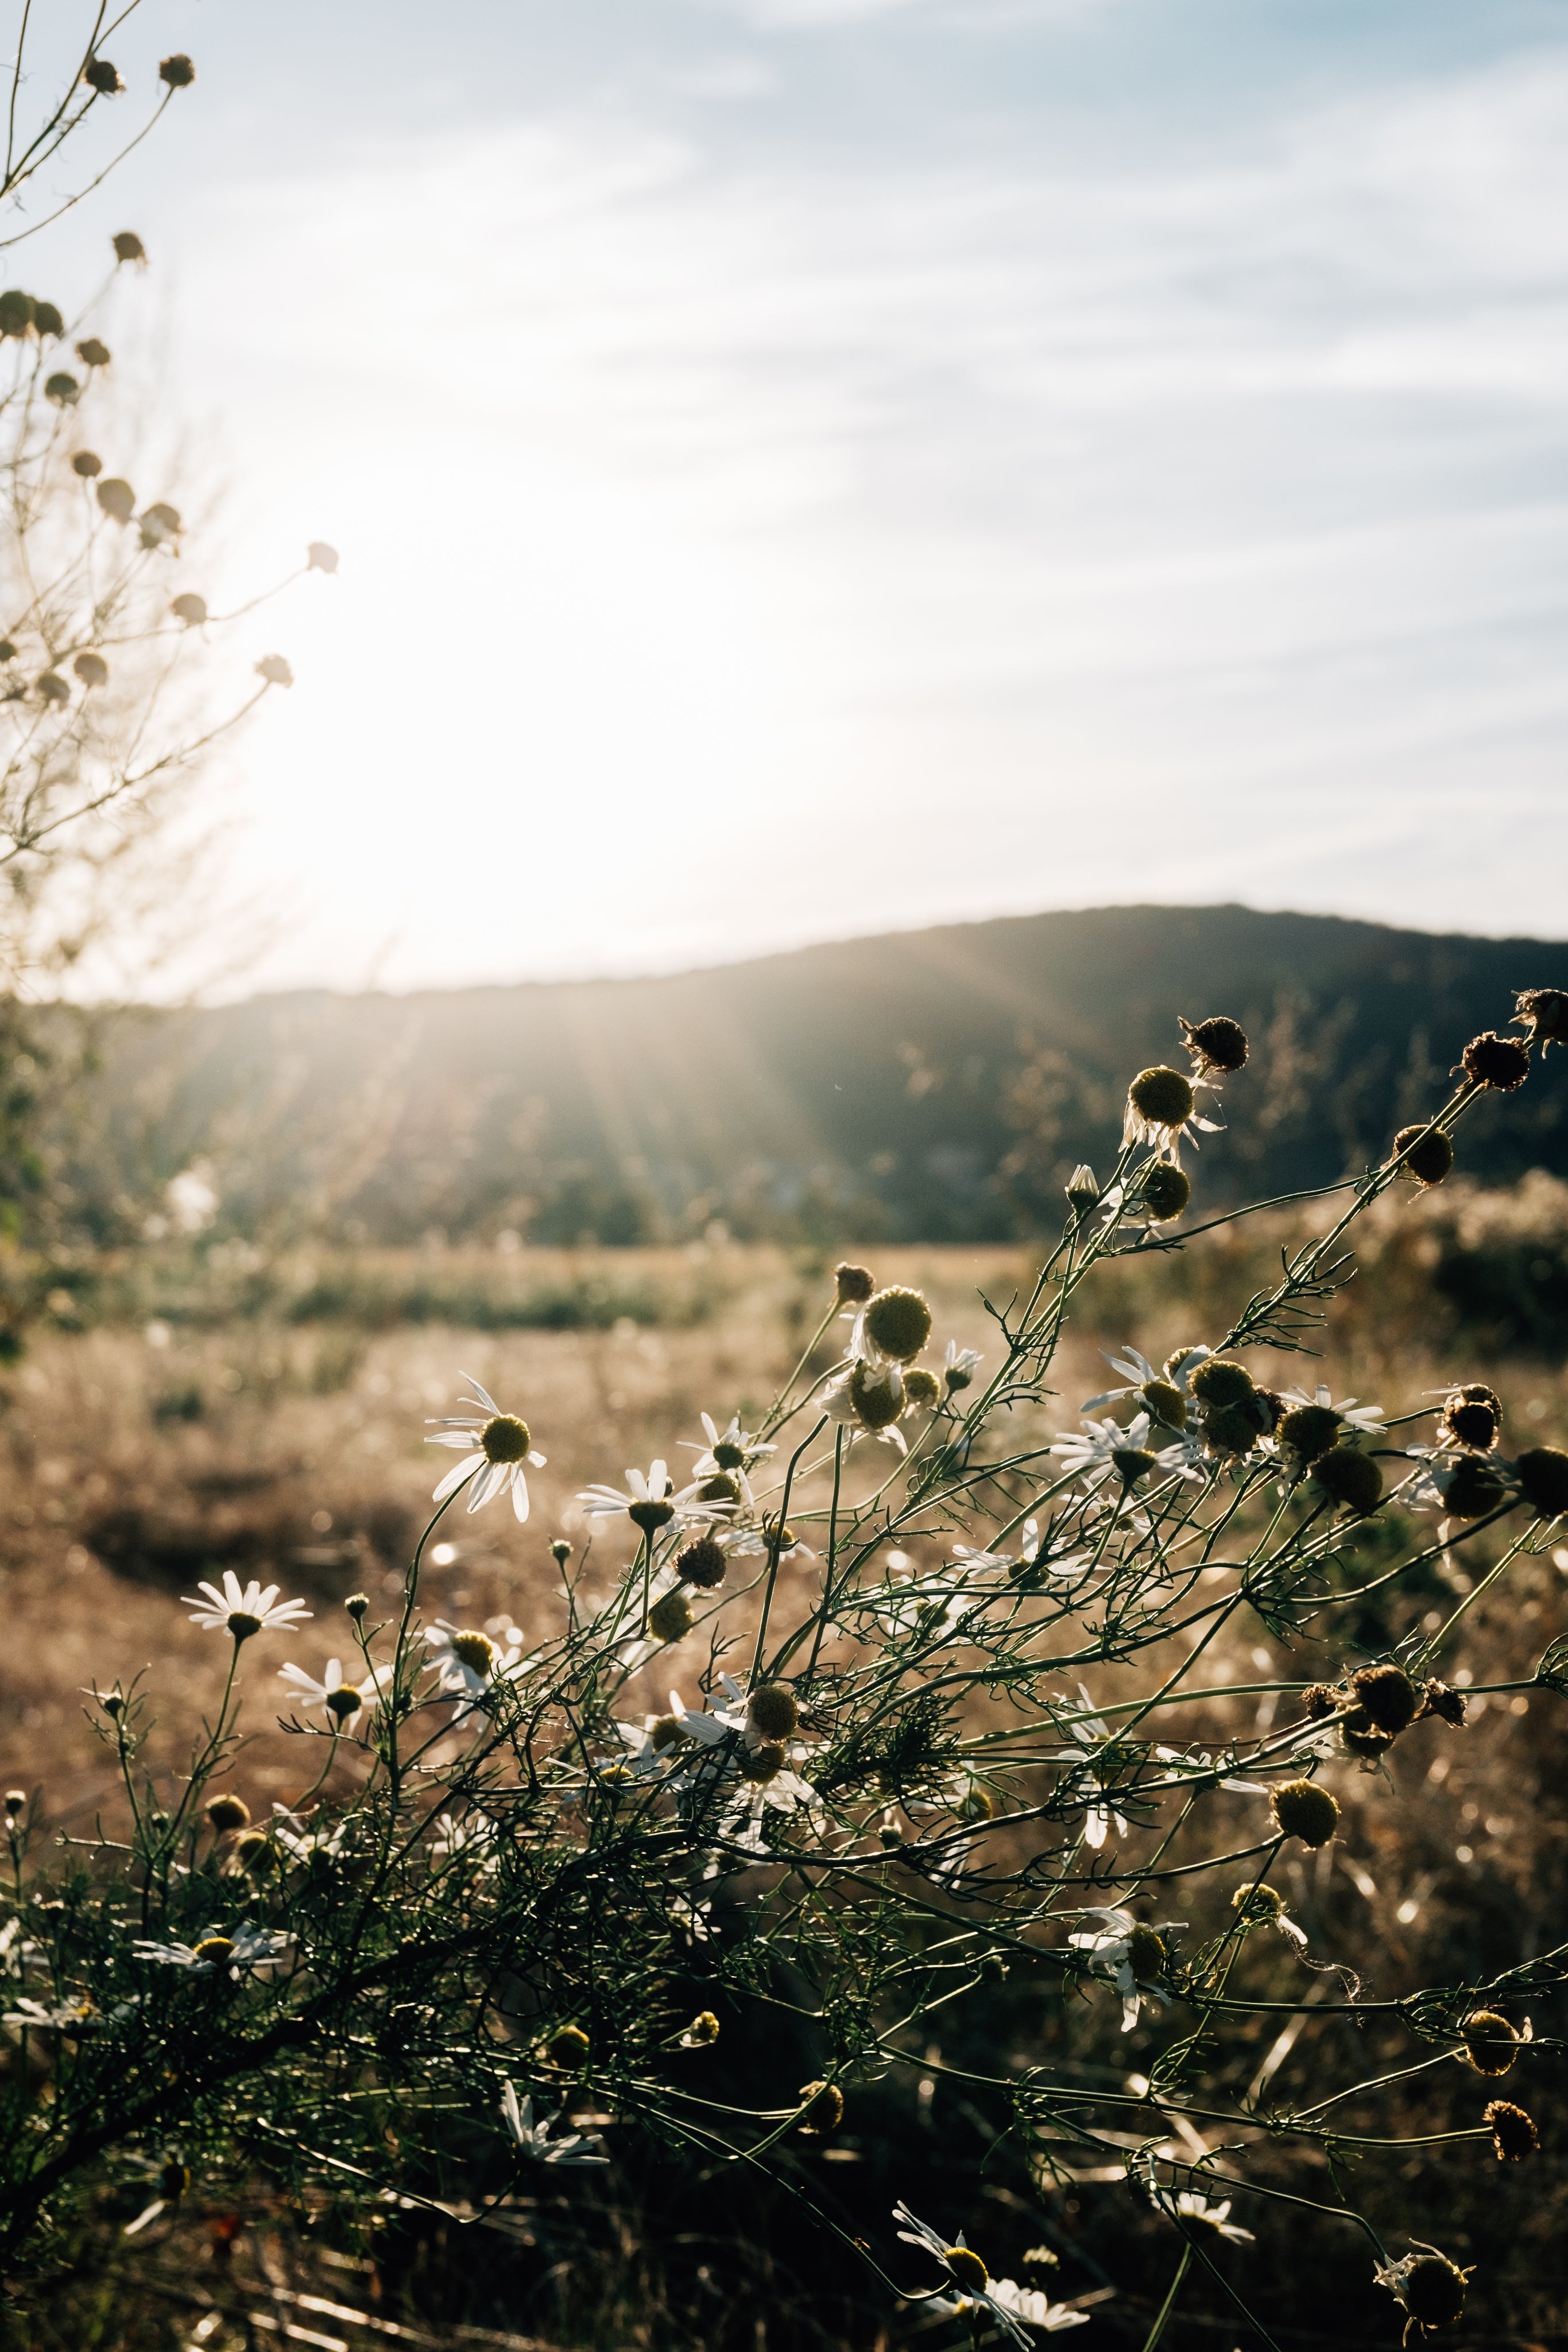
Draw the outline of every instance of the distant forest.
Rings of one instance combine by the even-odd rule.
[[[1462,1044],[1479,1029],[1506,1026],[1517,989],[1568,983],[1568,946],[1422,934],[1340,919],[1219,908],[1121,908],[989,921],[836,944],[669,978],[393,994],[285,993],[209,1010],[116,1014],[99,1043],[99,1071],[56,1140],[56,1160],[80,1233],[113,1239],[183,1171],[200,1164],[220,1202],[213,1231],[279,1243],[307,1234],[348,1242],[486,1241],[509,1234],[538,1244],[673,1242],[723,1229],[738,1239],[998,1241],[1059,1220],[1062,1182],[1080,1159],[1104,1170],[1116,1150],[1126,1081],[1143,1065],[1180,1058],[1176,1015],[1234,1014],[1252,1036],[1251,1063],[1225,1094],[1229,1128],[1191,1160],[1200,1202],[1290,1192],[1361,1167],[1383,1152],[1395,1129],[1439,1103]],[[1552,1054],[1520,1095],[1485,1104],[1463,1129],[1460,1168],[1484,1181],[1507,1182],[1534,1165],[1568,1175],[1568,1054]]]

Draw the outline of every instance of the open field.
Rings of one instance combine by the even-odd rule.
[[[343,1596],[359,1588],[389,1604],[444,1460],[423,1445],[425,1417],[448,1410],[467,1370],[527,1416],[545,1454],[526,1528],[502,1505],[444,1526],[423,1594],[426,1613],[476,1625],[506,1614],[528,1633],[560,1606],[550,1538],[586,1543],[574,1492],[699,1433],[699,1412],[754,1414],[808,1344],[830,1291],[824,1259],[768,1247],[608,1254],[364,1253],[287,1265],[138,1267],[120,1313],[72,1329],[67,1309],[8,1380],[0,1770],[37,1791],[47,1829],[78,1831],[114,1808],[114,1780],[82,1717],[81,1688],[150,1666],[162,1721],[155,1754],[171,1769],[220,1692],[227,1644],[189,1624],[178,1596],[225,1564],[308,1595],[314,1621],[246,1649],[251,1743],[231,1776],[258,1814],[311,1780],[319,1752],[277,1728],[276,1666],[347,1654]],[[184,2345],[196,2302],[272,2314],[360,2349],[354,2308],[435,2330],[430,2340],[634,2346],[860,2345],[853,2268],[818,2272],[792,2240],[789,2210],[729,2185],[707,2236],[664,2205],[657,2165],[630,2163],[608,2189],[588,2175],[569,2195],[519,2202],[486,2238],[414,2231],[320,2253],[265,2183],[212,2185],[176,2224],[114,2253],[115,2221],[92,2254],[109,2266],[91,2299],[70,2299],[51,2347]],[[1335,1845],[1283,1864],[1281,1885],[1317,1954],[1377,1952],[1369,1993],[1515,1964],[1568,1935],[1568,1709],[1544,1689],[1476,1690],[1466,1730],[1418,1725],[1385,1769],[1330,1768],[1343,1818]],[[1519,1262],[1541,1296],[1557,1280],[1557,1187],[1526,1216],[1519,1198],[1447,1204],[1443,1240],[1425,1202],[1369,1222],[1364,1274],[1334,1307],[1321,1370],[1334,1388],[1409,1412],[1459,1379],[1488,1377],[1501,1392],[1511,1446],[1568,1435],[1562,1349],[1493,1352],[1507,1283],[1475,1270]],[[809,2160],[846,2225],[881,2234],[894,2194],[981,2201],[1014,2266],[1041,2236],[1058,2252],[1051,2292],[1104,2296],[1078,2338],[1086,2352],[1142,2344],[1164,2287],[1121,2179],[1061,2151],[1025,2178],[987,2170],[996,2122],[944,2084],[909,2112],[872,2084],[854,2093],[841,2143]],[[1488,2147],[1415,2148],[1387,2194],[1486,2275],[1466,2344],[1561,2343],[1561,2058],[1548,2042],[1529,2070],[1542,2158],[1500,2173]],[[1059,1393],[1030,1416],[1061,1430],[1108,1377],[1098,1348],[1131,1339],[1152,1355],[1219,1331],[1293,1230],[1280,1220],[1209,1235],[1183,1255],[1113,1267],[1059,1357]],[[1547,1642],[1568,1629],[1568,1545],[1517,1566],[1469,1618],[1453,1671],[1470,1686],[1526,1681]],[[981,1289],[1001,1303],[1030,1277],[1021,1250],[917,1249],[868,1253],[880,1280],[920,1284],[936,1307],[936,1340],[988,1347]],[[1244,2292],[1290,2274],[1301,2321],[1282,2344],[1392,2343],[1387,2304],[1359,2289],[1344,2326],[1312,2298],[1322,2263],[1341,2247],[1306,2229],[1297,2251],[1238,2252]],[[948,2021],[943,2062],[1027,2068],[1063,2031],[1027,1977]],[[1325,2053],[1337,2065],[1352,2021],[1331,2015],[1279,2035],[1262,2014],[1222,2063],[1239,2077],[1300,2096]],[[1473,2127],[1485,2091],[1448,2070],[1411,2086],[1383,2117],[1391,2132]],[[1207,1663],[1214,1684],[1312,1677],[1311,1651],[1287,1653],[1244,1616]],[[1478,1564],[1459,1554],[1357,1633],[1371,1650],[1456,1605]],[[1184,1736],[1260,1731],[1276,1700],[1239,1698],[1185,1714]],[[1174,2028],[1152,2020],[1124,2042],[1104,2011],[1106,2079],[1151,2060]],[[694,1687],[706,1652],[695,1636],[653,1660],[639,1704],[660,1703],[672,1678]],[[1224,2341],[1199,2297],[1165,2338],[1173,2352]],[[1304,1359],[1258,1358],[1258,1374],[1281,1384],[1317,1373]],[[588,1582],[622,1569],[625,1547],[599,1538]],[[1210,1821],[1243,1831],[1248,1800],[1216,1797]],[[1181,1907],[1197,1934],[1217,1897],[1195,1891]],[[314,2320],[287,2301],[304,2293],[340,2315]],[[1119,1696],[1116,1668],[1093,1677],[1099,1703]],[[1247,1953],[1261,1993],[1278,1958]]]

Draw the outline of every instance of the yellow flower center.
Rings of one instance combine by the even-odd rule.
[[[219,1962],[229,1958],[235,1949],[233,1939],[222,1935],[205,1937],[193,1948],[195,1958],[200,1961]]]
[[[495,1645],[484,1633],[465,1629],[452,1635],[450,1644],[453,1654],[474,1673],[488,1678],[493,1669],[496,1654]]]
[[[363,1702],[359,1689],[344,1684],[327,1693],[325,1704],[329,1711],[340,1720],[346,1720],[360,1710]]]
[[[525,1460],[530,1449],[530,1433],[527,1424],[519,1418],[507,1414],[497,1414],[487,1423],[480,1434],[479,1443],[487,1461],[494,1465],[514,1464]]]
[[[983,2259],[972,2250],[963,2245],[945,2249],[943,2259],[956,2282],[972,2293],[983,2292],[988,2282],[988,2272]]]
[[[680,1721],[673,1716],[665,1716],[657,1719],[651,1729],[650,1743],[655,1752],[662,1752],[683,1742],[686,1736]]]

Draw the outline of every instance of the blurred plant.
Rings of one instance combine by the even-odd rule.
[[[1473,2140],[1522,2163],[1536,2145],[1527,2107],[1469,2095],[1552,2047],[1526,2018],[1568,1984],[1568,1947],[1390,1999],[1364,1994],[1353,1950],[1313,1957],[1270,1874],[1336,1838],[1335,1769],[1368,1776],[1420,1719],[1465,1725],[1469,1670],[1453,1671],[1469,1614],[1568,1515],[1568,1454],[1539,1444],[1508,1456],[1496,1394],[1479,1381],[1393,1416],[1320,1384],[1280,1393],[1259,1385],[1248,1351],[1303,1348],[1349,1271],[1352,1227],[1408,1176],[1409,1143],[1345,1186],[1337,1215],[1218,1331],[1155,1364],[1126,1351],[1110,1416],[1053,1439],[1037,1419],[1068,1313],[1100,1267],[1176,1242],[1148,1213],[1153,1177],[1176,1161],[1202,1066],[1136,1075],[1124,1144],[1104,1183],[1075,1171],[1063,1230],[1028,1299],[995,1308],[995,1370],[965,1351],[958,1381],[925,1371],[934,1320],[921,1293],[842,1267],[794,1373],[754,1427],[706,1415],[685,1473],[661,1459],[579,1497],[618,1562],[607,1593],[562,1542],[555,1622],[423,1623],[421,1561],[441,1519],[506,1496],[521,1521],[550,1400],[528,1400],[529,1422],[478,1388],[434,1442],[459,1450],[388,1622],[350,1597],[350,1657],[279,1673],[318,1762],[306,1792],[259,1822],[235,1789],[242,1654],[298,1630],[304,1605],[229,1574],[190,1605],[228,1650],[223,1703],[187,1772],[165,1788],[145,1763],[150,1703],[140,1684],[94,1694],[94,1721],[121,1775],[125,1817],[33,1869],[34,1801],[7,1799],[13,1889],[0,1938],[15,2056],[0,2093],[0,2239],[8,2266],[37,2262],[105,2172],[171,2162],[216,2176],[256,2166],[317,2209],[482,2211],[531,2167],[596,2166],[642,2136],[673,2162],[774,2174],[851,2242],[800,2175],[799,2142],[833,2137],[859,2090],[903,2069],[989,2099],[1037,2183],[1057,2172],[1061,2145],[1110,2164],[1180,2246],[1161,2327],[1195,2262],[1247,2313],[1223,2258],[1304,2207],[1349,2227],[1416,2333],[1458,2316],[1469,2272],[1415,2237],[1393,2253],[1345,2185],[1344,2162],[1397,2164],[1407,2147]],[[992,2276],[952,2215],[904,2232],[941,2273],[910,2287],[861,2247],[882,2284],[979,2338],[1074,2326],[1075,2306]],[[1012,1974],[1062,2001],[1035,2055],[984,2074],[941,2062],[935,2021]],[[1352,2040],[1322,2042],[1307,2097],[1276,2102],[1231,2049],[1260,2013],[1287,2030],[1336,2016],[1397,2045],[1372,2060]],[[1244,1610],[1286,1643],[1308,1635],[1337,1655],[1329,1679],[1207,1681]],[[1124,2032],[1176,2023],[1145,2076],[1121,2077],[1071,2025],[1108,1988]],[[1371,1654],[1358,1637],[1370,1595],[1428,1591],[1441,1564],[1451,1604]],[[1436,2133],[1387,2130],[1395,2091],[1441,2065],[1461,2113]],[[1494,1037],[1427,1127],[1443,1133],[1520,1066]],[[1248,1737],[1184,1738],[1182,1711],[1247,1693],[1270,1702]],[[691,1662],[658,1712],[628,1710],[632,1678],[685,1643]],[[1291,2148],[1332,2168],[1286,2190],[1278,2164]],[[1113,1667],[1134,1695],[1092,1696],[1081,1677]],[[1166,1916],[1175,1877],[1188,1917],[1207,1897],[1207,1933]],[[844,1352],[810,1377],[836,1317]],[[1555,1649],[1531,1685],[1564,1687]]]
[[[271,689],[292,682],[283,656],[264,653],[241,695],[212,684],[211,650],[225,630],[266,600],[253,597],[234,615],[218,614],[172,571],[188,536],[181,510],[163,497],[143,501],[114,461],[124,430],[108,387],[114,356],[92,321],[114,280],[148,264],[141,236],[124,229],[111,238],[113,263],[105,287],[77,316],[16,286],[0,292],[0,1357],[15,1356],[47,1272],[22,1251],[49,1242],[62,1204],[39,1139],[47,1103],[91,1066],[91,1024],[38,1012],[78,984],[91,957],[99,991],[111,973],[105,950],[190,928],[183,898],[194,852],[174,827],[183,795],[207,755]],[[91,151],[91,126],[101,107],[123,94],[121,77],[99,47],[133,11],[97,9],[62,92],[28,57],[32,12],[24,10],[13,64],[3,197],[11,203],[6,247],[35,232],[99,184],[119,157]],[[20,224],[22,197],[69,141],[87,139],[86,180],[38,218]],[[195,69],[179,54],[163,58],[154,114],[119,153],[139,143]],[[316,544],[300,570],[335,571],[335,551]],[[48,28],[57,47],[65,36],[57,17]]]

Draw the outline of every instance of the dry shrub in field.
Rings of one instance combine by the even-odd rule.
[[[632,2202],[653,2236],[722,2198],[731,2226],[786,2196],[846,2341],[877,2311],[979,2340],[1106,2325],[1107,2297],[1341,2342],[1394,2317],[1411,2337],[1506,2295],[1511,2324],[1541,2309],[1541,2281],[1427,2178],[1482,2160],[1527,2176],[1540,2119],[1531,2105],[1568,1957],[1515,1817],[1542,1787],[1568,1651],[1554,1633],[1568,1458],[1475,1376],[1386,1407],[1281,1381],[1349,1278],[1352,1230],[1448,1160],[1434,1149],[1486,1092],[1529,1076],[1527,1046],[1490,1034],[1466,1048],[1462,1080],[1248,1297],[1194,1323],[1159,1360],[1119,1350],[1112,1385],[1068,1432],[1049,1403],[1069,1316],[1176,1242],[1191,1191],[1181,1151],[1247,1049],[1231,1022],[1182,1024],[1192,1067],[1152,1066],[1128,1084],[1124,1146],[1107,1179],[1074,1172],[1062,1234],[1026,1291],[992,1300],[984,1349],[947,1338],[921,1284],[841,1265],[774,1399],[582,1488],[529,1620],[426,1613],[426,1576],[455,1522],[529,1517],[552,1469],[554,1396],[467,1386],[433,1431],[453,1457],[405,1576],[374,1578],[322,1627],[301,1597],[229,1569],[193,1588],[193,1621],[226,1662],[223,1696],[184,1772],[161,1769],[141,1680],[99,1685],[93,1719],[121,1797],[49,1857],[25,1792],[13,1805],[1,2213],[13,2262],[47,2265],[73,2221],[134,2172],[174,2180],[141,2219],[177,2232],[185,2174],[331,2235],[372,2237],[390,2213],[600,2252]],[[237,1710],[259,1656],[301,1760],[286,1808],[247,1800]],[[1501,1596],[1540,1625],[1541,1652],[1523,1675],[1498,1651]]]

